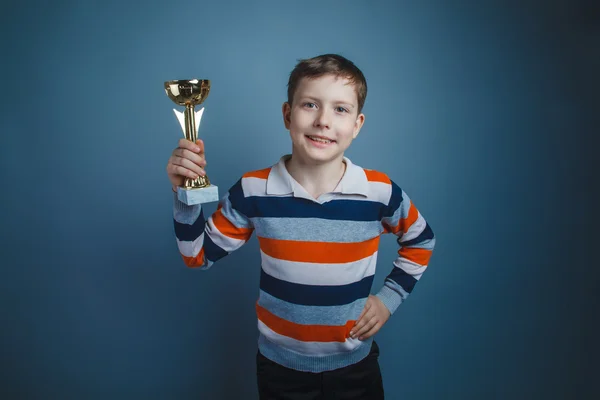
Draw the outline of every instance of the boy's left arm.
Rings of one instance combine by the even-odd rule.
[[[375,296],[370,295],[363,310],[350,334],[354,338],[365,339],[374,335],[384,324],[411,292],[427,267],[435,244],[435,236],[429,225],[404,191],[391,181],[391,196],[382,222],[384,233],[393,233],[398,237],[397,241],[400,246],[398,257],[394,262],[394,267],[390,274],[386,277],[384,285]]]

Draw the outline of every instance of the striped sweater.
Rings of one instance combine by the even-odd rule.
[[[217,211],[206,221],[201,206],[187,206],[174,198],[174,224],[178,247],[186,265],[192,268],[207,269],[214,263],[246,243],[254,231],[259,241],[261,258],[260,289],[256,307],[259,334],[258,347],[264,356],[286,367],[303,371],[320,372],[352,365],[367,356],[373,337],[361,341],[350,337],[349,333],[362,310],[370,293],[376,267],[380,235],[386,233],[396,234],[400,249],[389,274],[377,295],[392,313],[409,294],[427,267],[435,242],[432,230],[403,190],[382,173],[361,168],[345,158],[346,172],[335,190],[315,199],[289,175],[284,163],[288,156],[284,156],[272,167],[245,174],[220,201]]]

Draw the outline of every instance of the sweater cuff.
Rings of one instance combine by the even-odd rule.
[[[173,206],[174,218],[177,222],[187,224],[193,224],[196,220],[200,214],[202,209],[200,204],[190,206],[182,202],[178,198],[177,193],[173,192]]]
[[[381,290],[375,295],[380,299],[390,312],[390,314],[393,314],[402,302],[403,300],[400,294],[388,287],[384,285]]]

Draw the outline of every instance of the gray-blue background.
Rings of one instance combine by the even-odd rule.
[[[2,91],[0,149],[1,161],[0,395],[12,399],[65,398],[88,399],[255,399],[256,321],[254,311],[260,266],[256,238],[205,273],[185,269],[178,254],[172,229],[171,192],[164,166],[181,133],[161,84],[167,79],[211,78],[212,86],[199,134],[206,142],[209,176],[223,194],[244,172],[270,165],[291,148],[280,114],[288,75],[298,59],[333,51],[349,57],[364,71],[369,84],[365,127],[347,154],[358,165],[385,171],[406,190],[436,231],[439,241],[428,271],[411,296],[378,334],[386,394],[391,399],[591,398],[599,393],[597,332],[591,331],[598,316],[598,264],[593,247],[591,147],[590,136],[597,134],[599,49],[598,7],[583,1],[466,2],[436,1],[257,2],[233,1],[126,2],[104,1],[25,2],[2,7],[0,31]],[[396,248],[392,237],[383,239],[375,291],[391,267]]]

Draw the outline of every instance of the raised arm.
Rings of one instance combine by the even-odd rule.
[[[240,183],[238,181],[220,201],[217,211],[206,221],[201,205],[189,206],[179,201],[177,195],[173,193],[174,228],[178,247],[186,266],[208,269],[212,264],[240,247],[248,241],[253,231],[253,227],[251,221],[234,207],[230,199],[231,194],[235,193],[239,199],[244,199]],[[167,165],[167,172],[174,191],[177,186],[181,184],[186,177],[194,178],[204,174],[205,160],[203,143],[199,139],[195,144],[183,139],[179,141],[179,147],[174,150]]]

